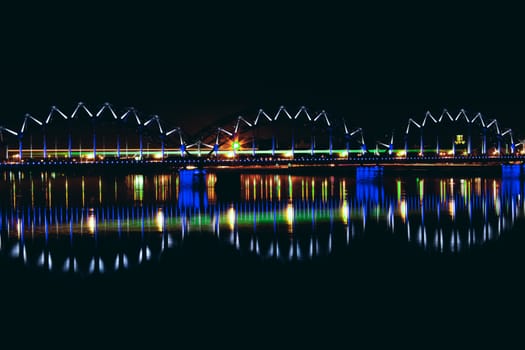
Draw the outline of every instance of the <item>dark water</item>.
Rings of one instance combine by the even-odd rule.
[[[35,317],[57,317],[56,323],[86,315],[107,327],[134,319],[166,326],[161,316],[195,326],[195,330],[210,322],[220,325],[222,317],[233,317],[237,327],[245,326],[245,320],[284,323],[288,318],[315,316],[314,325],[336,315],[353,319],[356,314],[364,322],[379,321],[373,315],[381,314],[381,322],[393,322],[402,313],[430,310],[421,316],[445,317],[449,322],[456,323],[455,311],[468,310],[469,315],[492,310],[513,309],[521,305],[525,206],[523,180],[513,172],[491,175],[395,172],[388,169],[365,167],[334,175],[255,174],[183,171],[179,174],[71,175],[50,172],[38,173],[4,173],[0,186],[0,257],[6,319],[23,323]]]

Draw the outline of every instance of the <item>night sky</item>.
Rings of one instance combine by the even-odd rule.
[[[497,118],[504,127],[512,127],[517,135],[525,136],[524,63],[520,22],[511,9],[445,7],[441,6],[420,7],[400,4],[325,8],[308,6],[272,9],[264,6],[228,9],[225,4],[187,9],[161,9],[107,7],[90,15],[89,9],[74,10],[75,16],[48,17],[24,14],[24,20],[6,28],[6,46],[1,56],[0,93],[0,125],[15,126],[26,112],[36,115],[46,114],[52,104],[71,112],[79,100],[94,108],[107,100],[117,108],[133,106],[145,114],[158,114],[161,118],[191,131],[228,116],[253,112],[260,108],[270,109],[283,105],[293,108],[303,105],[313,109],[325,109],[330,115],[343,117],[355,126],[361,126],[370,134],[404,127],[408,118],[422,119],[427,109],[438,115],[445,107],[453,114],[464,108],[470,114],[480,112],[489,118]]]
[[[302,79],[292,76],[287,79],[266,79],[226,77],[207,79],[203,77],[178,79],[166,78],[109,79],[105,78],[79,79],[12,79],[0,80],[0,90],[3,104],[0,119],[0,124],[18,129],[25,112],[44,119],[53,104],[69,115],[79,101],[83,101],[90,109],[95,110],[105,102],[111,102],[116,109],[121,111],[130,106],[137,108],[143,115],[157,114],[170,125],[181,126],[191,134],[216,121],[239,115],[254,117],[259,107],[274,113],[281,104],[292,111],[303,105],[314,111],[324,109],[333,117],[344,117],[353,127],[363,127],[370,138],[377,138],[394,130],[403,130],[409,117],[422,121],[425,111],[429,110],[438,117],[444,107],[455,116],[463,107],[471,117],[480,111],[486,118],[497,118],[503,128],[511,127],[519,139],[525,137],[525,102],[518,94],[519,90],[514,90],[487,78],[480,86],[477,81],[461,84],[452,84],[447,81],[422,82],[413,72],[405,76],[406,80],[378,80],[376,75],[371,75],[367,82],[362,75],[352,79],[345,74],[322,77],[314,76],[310,79]]]

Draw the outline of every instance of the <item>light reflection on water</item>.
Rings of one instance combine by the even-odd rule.
[[[393,176],[384,174],[381,167],[358,168],[347,176],[303,176],[272,174],[242,174],[182,172],[178,174],[110,176],[68,176],[52,173],[31,174],[25,173],[8,173],[0,184],[1,205],[0,210],[0,254],[33,266],[55,271],[71,271],[85,274],[109,272],[133,267],[148,261],[159,261],[165,251],[179,247],[194,233],[204,232],[227,245],[231,245],[243,255],[255,255],[262,259],[290,261],[311,259],[342,252],[355,240],[380,227],[386,232],[432,253],[456,253],[476,247],[509,231],[525,213],[523,202],[523,182],[518,176],[486,177],[437,177]]]

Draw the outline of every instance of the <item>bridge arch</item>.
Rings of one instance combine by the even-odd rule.
[[[363,154],[367,152],[362,128],[350,128],[349,124],[342,118],[336,118],[329,116],[325,110],[317,111],[312,111],[303,106],[297,109],[289,110],[281,105],[276,111],[272,112],[262,109],[248,116],[243,115],[234,117],[203,129],[196,134],[195,142],[188,146],[189,153],[214,158],[254,157],[283,157],[288,158],[317,156],[328,157],[347,157],[352,153]]]
[[[512,129],[502,128],[496,119],[489,119],[478,113],[469,117],[463,108],[454,116],[445,108],[439,117],[435,117],[430,111],[426,112],[424,118],[419,121],[409,117],[403,135],[403,144],[398,148],[397,155],[408,156],[423,156],[427,155],[436,156],[486,156],[508,154],[515,154],[518,145],[514,141]],[[394,149],[394,140],[392,136],[388,149]]]
[[[0,157],[9,160],[19,160],[30,159],[35,160],[58,159],[80,160],[123,159],[129,158],[140,159],[164,159],[171,155],[184,156],[187,136],[180,127],[171,125],[161,120],[158,115],[144,116],[132,107],[127,108],[122,111],[118,111],[109,103],[105,103],[97,109],[89,109],[83,102],[79,102],[71,114],[67,114],[57,107],[53,105],[46,117],[37,117],[26,113],[19,129],[0,126],[0,141],[3,151]]]

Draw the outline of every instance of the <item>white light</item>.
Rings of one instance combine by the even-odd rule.
[[[40,255],[38,260],[37,263],[38,266],[43,266],[45,261],[44,251],[43,253],[42,251],[41,255]]]
[[[69,271],[70,266],[70,262],[69,259],[66,259],[65,263],[64,261],[63,269],[62,267],[63,272],[65,272]]]
[[[90,274],[94,272],[95,270],[95,260],[93,257],[90,262],[89,268],[89,272]]]
[[[12,248],[11,253],[11,257],[18,257],[20,252],[19,244],[17,244]]]

